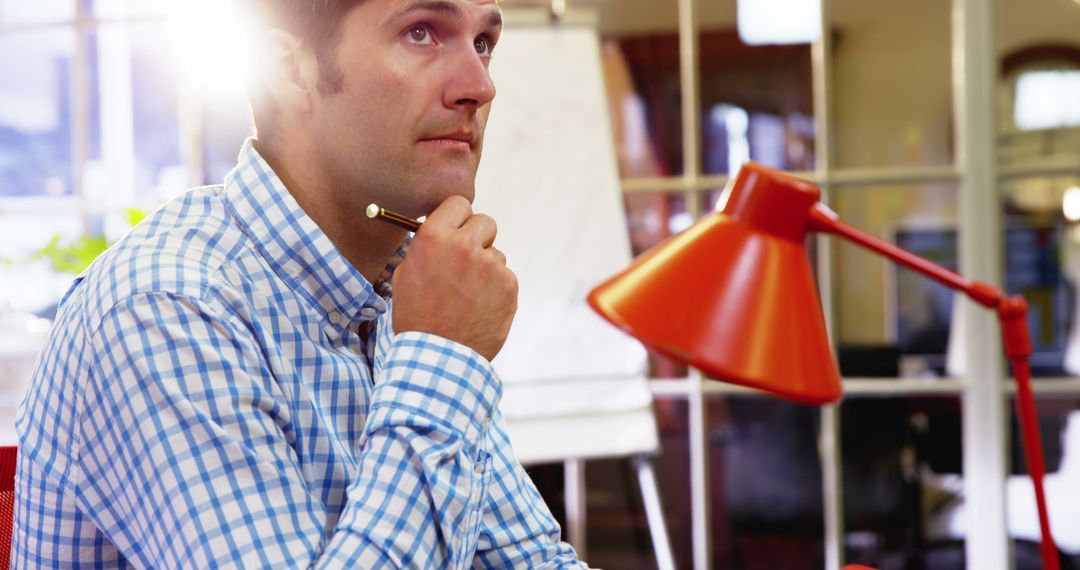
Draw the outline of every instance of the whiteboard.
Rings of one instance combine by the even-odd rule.
[[[605,94],[598,36],[592,28],[573,26],[506,29],[492,59],[491,71],[497,90],[485,136],[484,153],[477,178],[475,210],[493,215],[499,228],[495,245],[505,253],[520,282],[519,309],[506,344],[493,363],[506,384],[546,382],[580,378],[645,377],[646,353],[639,343],[599,318],[587,305],[584,298],[593,287],[630,263],[631,255]],[[648,401],[647,389],[642,381],[625,403],[626,407]]]

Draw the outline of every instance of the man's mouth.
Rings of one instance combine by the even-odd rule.
[[[444,146],[448,148],[457,148],[463,150],[471,150],[474,145],[474,141],[475,137],[472,131],[466,130],[459,130],[420,139],[420,142]]]

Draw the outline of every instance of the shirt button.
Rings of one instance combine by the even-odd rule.
[[[335,310],[329,313],[328,317],[330,322],[336,325],[342,323],[343,317],[341,313]]]

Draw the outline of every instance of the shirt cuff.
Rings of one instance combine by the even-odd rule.
[[[368,422],[369,430],[410,424],[410,416],[417,414],[431,421],[448,425],[461,434],[472,448],[476,448],[482,440],[503,393],[501,384],[490,362],[473,350],[459,343],[428,333],[410,331],[395,335],[372,397],[371,416]]]

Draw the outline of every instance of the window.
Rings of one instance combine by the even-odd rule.
[[[16,32],[0,36],[0,63],[6,75],[18,79],[0,84],[0,198],[32,196],[63,197],[74,195],[72,102],[71,97],[72,68],[75,49],[75,35],[71,29],[48,29]]]
[[[623,16],[597,0],[601,27],[622,52],[631,82],[629,102],[611,109],[622,116],[623,159],[622,172],[633,232],[637,220],[665,220],[673,213],[708,214],[733,167],[748,157],[809,177],[826,189],[826,200],[851,224],[956,265],[966,274],[1030,296],[1036,341],[1047,450],[1064,453],[1072,440],[1053,440],[1064,421],[1053,417],[1080,395],[1080,384],[1060,373],[1069,352],[1065,325],[1077,322],[1067,269],[1057,264],[1077,232],[1060,221],[1064,190],[1080,184],[1077,148],[1070,132],[1072,73],[1056,61],[1047,75],[1046,61],[1018,89],[1010,54],[1029,45],[1075,37],[1080,11],[1072,2],[1006,0],[996,5],[998,27],[992,27],[982,3],[966,0],[895,3],[837,0],[827,4],[825,34],[812,46],[743,46],[735,35],[736,2],[681,2],[679,32],[670,18],[670,4],[637,2]],[[686,449],[688,465],[707,477],[671,473],[669,496],[681,534],[691,517],[692,555],[678,561],[683,567],[750,567],[752,562],[792,568],[838,568],[842,562],[868,562],[887,569],[918,562],[929,568],[956,568],[966,556],[968,568],[1009,568],[1007,535],[1019,540],[1011,550],[1018,568],[1028,567],[1031,534],[1017,526],[1030,506],[1014,505],[1015,452],[1002,453],[1011,421],[1004,411],[1011,385],[1000,360],[970,356],[998,352],[997,325],[991,315],[954,314],[952,295],[855,247],[825,238],[811,245],[845,379],[846,400],[798,421],[771,425],[777,438],[815,430],[822,449],[819,461],[794,459],[785,467],[809,466],[803,485],[823,502],[820,526],[800,530],[823,540],[796,561],[782,560],[779,551],[797,549],[789,527],[771,520],[771,541],[758,534],[738,548],[730,535],[747,536],[745,509],[726,504],[732,471],[730,434],[771,417],[764,409],[740,418],[736,410],[755,399],[719,382],[672,378],[680,370],[658,370],[654,390],[661,402],[661,426],[669,414],[680,414],[685,431],[674,430],[665,448]],[[1004,61],[1001,77],[1014,81],[1007,98],[1025,106],[1029,90],[1054,102],[1039,104],[1049,128],[1028,131],[1027,115],[993,109],[987,94],[995,79],[979,72]],[[950,335],[963,357],[954,375],[945,366]],[[761,471],[755,481],[759,493],[788,474]],[[1000,116],[997,145],[978,129]],[[998,511],[972,511],[972,505],[1002,505],[1008,495],[1008,520]],[[691,482],[689,506],[698,516],[686,517],[686,480]],[[1056,531],[1069,537],[1075,531],[1065,518]],[[991,43],[972,45],[971,37],[996,37]],[[673,209],[672,190],[688,196]],[[1078,556],[1066,539],[1060,541],[1067,555]],[[991,217],[1000,195],[1002,216]]]
[[[0,70],[7,79],[0,84],[0,344],[0,443],[14,444],[14,417],[44,333],[43,325],[79,269],[107,244],[130,229],[127,208],[150,210],[188,187],[220,180],[234,161],[239,145],[251,130],[246,103],[237,85],[216,81],[213,89],[186,72],[185,61],[204,68],[227,58],[196,48],[205,44],[205,35],[193,34],[191,29],[223,35],[224,3],[104,0],[0,0]]]
[[[239,82],[221,80],[221,62],[232,65],[225,73],[238,78],[237,61],[220,52],[221,41],[208,51],[205,32],[229,38],[228,13],[219,3],[205,2],[182,6],[169,2],[128,2],[120,0],[52,0],[30,3],[0,0],[0,66],[6,76],[18,79],[0,84],[0,256],[0,290],[8,309],[49,315],[73,275],[50,270],[47,260],[30,261],[33,255],[55,239],[61,245],[75,242],[85,235],[115,239],[128,230],[127,208],[151,209],[190,186],[221,180],[234,161],[238,146],[252,130]],[[218,75],[204,76],[188,73],[192,68],[218,70]]]
[[[1023,72],[1016,78],[1014,113],[1014,121],[1018,129],[1025,131],[1032,130],[1074,127],[1080,125],[1080,70],[1074,69],[1062,70],[1036,70]]]

